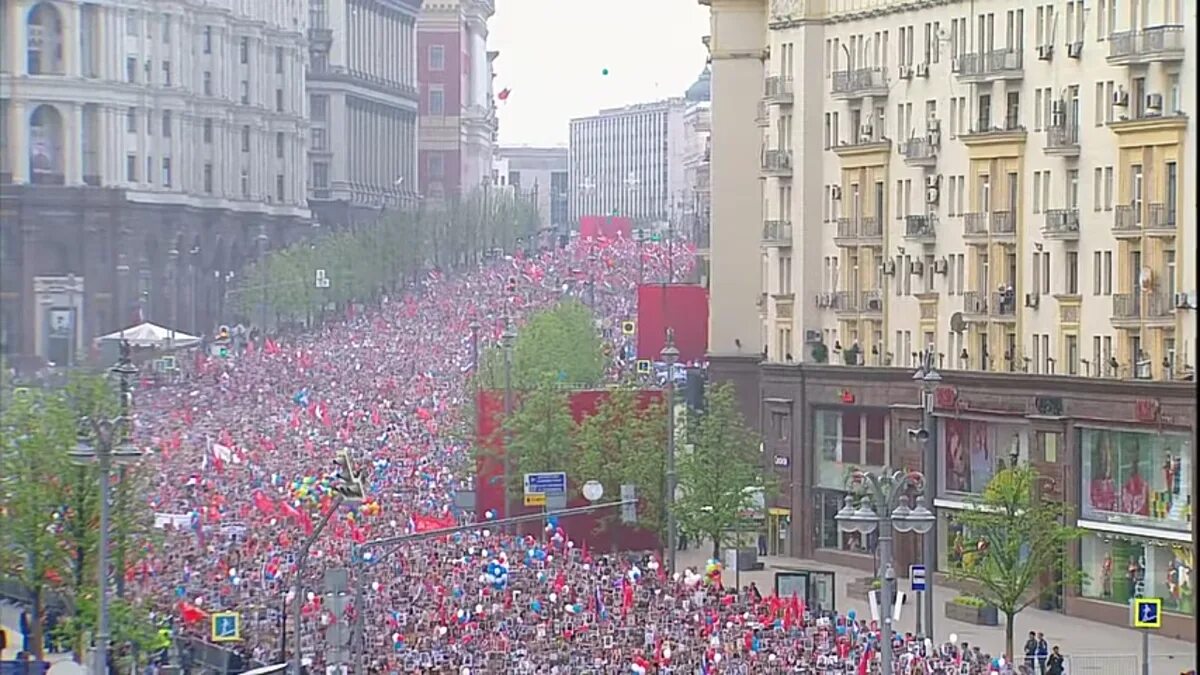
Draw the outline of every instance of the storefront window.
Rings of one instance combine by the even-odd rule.
[[[1028,460],[1028,433],[1023,426],[974,420],[952,419],[942,419],[938,439],[942,460],[939,467],[940,493],[945,494],[980,494],[996,473],[1010,465],[1013,449],[1017,449],[1017,458],[1020,463]]]
[[[1191,443],[1185,435],[1148,433],[1085,428],[1080,430],[1080,444],[1082,459],[1082,515],[1084,519],[1185,531],[1191,531],[1193,458]]]
[[[977,563],[982,555],[986,553],[988,546],[985,538],[971,533],[969,529],[955,519],[956,509],[939,509],[937,516],[938,522],[938,569],[945,572],[956,570],[969,569]],[[1023,557],[1029,553],[1023,546],[1019,554]]]
[[[865,539],[861,533],[843,533],[838,530],[835,515],[843,505],[846,492],[830,491],[819,491],[818,548],[833,549],[856,553],[873,553],[877,539],[877,532],[867,535]]]
[[[1086,576],[1082,593],[1084,597],[1125,604],[1138,595],[1162,598],[1165,609],[1186,614],[1195,612],[1192,576],[1194,557],[1190,544],[1175,542],[1160,542],[1142,538],[1126,537],[1098,533],[1085,535],[1081,542],[1081,563]]]
[[[836,490],[845,490],[849,476],[856,470],[878,471],[888,464],[887,421],[887,412],[831,411],[816,411],[814,437],[817,449],[817,471],[816,486]]]

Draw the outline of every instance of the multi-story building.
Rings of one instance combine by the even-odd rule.
[[[630,218],[641,224],[667,223],[685,193],[683,158],[686,144],[684,124],[685,100],[679,97],[655,102],[602,110],[597,115],[571,120],[569,136],[571,187],[570,206],[571,221],[577,223],[581,216],[616,214]]]
[[[542,230],[558,230],[564,232],[568,224],[568,150],[564,147],[543,148],[510,146],[497,148],[492,174],[492,183],[497,186],[507,186],[530,200],[538,209]]]
[[[493,94],[493,62],[499,53],[487,50],[488,20],[494,13],[494,0],[428,0],[423,3],[418,24],[418,78],[420,83],[419,156],[421,194],[433,200],[459,198],[469,194],[490,178],[498,125]]]
[[[202,5],[173,0],[103,3],[7,0],[0,9],[0,159],[0,220],[3,224],[0,305],[4,351],[64,362],[73,354],[85,354],[90,338],[127,324],[135,314],[191,332],[208,333],[222,312],[226,285],[246,261],[294,237],[309,218],[305,191],[304,80],[306,14],[293,4],[214,1]]]
[[[418,193],[417,166],[417,18],[420,0],[309,0],[309,64],[307,76],[310,134],[309,148],[310,202],[315,217],[324,224],[343,224],[377,216],[380,209],[414,204]]]
[[[1196,8],[1185,3],[1052,2],[983,0],[916,3],[893,0],[786,1],[700,0],[711,7],[713,68],[711,330],[712,374],[740,382],[744,408],[782,458],[773,465],[792,490],[782,508],[797,552],[844,556],[870,542],[848,542],[831,520],[841,501],[839,473],[852,467],[916,466],[901,410],[919,400],[909,381],[918,354],[931,344],[948,385],[938,398],[937,465],[925,469],[937,486],[940,560],[924,562],[945,569],[954,543],[953,515],[996,469],[996,458],[1013,448],[1057,482],[1052,496],[1072,503],[1087,534],[1071,555],[1096,581],[1063,599],[1067,611],[1123,623],[1130,586],[1119,583],[1128,568],[1154,594],[1180,598],[1179,575],[1191,576],[1196,532],[1191,513],[1192,478],[1177,478],[1195,459],[1196,391],[1172,380],[1193,379],[1196,353],[1196,193],[1182,188],[1194,143],[1195,89],[1182,84],[1195,76]],[[1195,606],[1172,599],[1173,631],[1194,631]],[[1107,500],[1107,484],[1137,493],[1123,504]],[[966,487],[950,474],[970,472]]]
[[[696,245],[699,259],[697,267],[701,283],[706,284],[710,240],[709,235],[709,222],[711,214],[711,179],[710,170],[711,148],[711,69],[706,66],[695,83],[690,86],[685,94],[687,105],[684,115],[685,141],[683,164],[685,191],[680,203],[678,225],[687,238]]]

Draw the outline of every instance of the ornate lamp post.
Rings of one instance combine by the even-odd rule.
[[[674,343],[673,329],[667,328],[666,343],[659,357],[667,364],[668,373],[666,386],[667,418],[666,482],[663,500],[666,513],[667,543],[668,549],[668,571],[673,573],[676,569],[677,543],[677,529],[675,509],[674,505],[677,479],[676,473],[674,394],[674,367],[679,357],[679,352]]]
[[[505,510],[504,517],[508,518],[512,516],[511,474],[512,470],[511,449],[511,436],[506,429],[513,410],[512,393],[512,352],[517,335],[510,319],[506,319],[506,324],[501,339],[504,355],[504,411],[506,430],[504,436],[505,447],[503,459],[504,503]]]
[[[922,415],[920,429],[909,430],[909,435],[921,444],[923,468],[928,471],[937,464],[936,447],[932,437],[936,425],[933,417],[935,388],[943,381],[935,364],[935,350],[933,345],[929,345],[922,356],[921,362],[912,380],[921,384],[920,392]],[[936,536],[925,536],[922,543],[922,560],[926,567],[926,589],[923,593],[922,606],[917,612],[917,633],[923,637],[935,635],[933,602],[934,570],[937,558],[937,545]],[[921,503],[925,509],[932,513],[934,509],[933,502],[936,490],[927,488],[923,493]]]

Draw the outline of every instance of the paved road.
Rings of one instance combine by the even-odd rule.
[[[1071,670],[1072,675],[1083,673],[1118,673],[1133,675],[1140,660],[1141,637],[1138,631],[1041,610],[1027,609],[1016,617],[1015,632],[1018,650],[1030,630],[1043,632],[1050,645],[1059,645],[1064,654],[1077,655],[1078,667]],[[862,617],[871,616],[867,597],[847,597],[846,584],[866,575],[860,570],[823,564],[813,561],[773,556],[763,559],[768,569],[760,572],[742,572],[740,582],[744,586],[754,581],[762,593],[770,593],[774,586],[774,572],[783,569],[806,569],[832,571],[836,573],[837,608],[842,612],[853,609]],[[935,588],[936,632],[942,641],[953,632],[958,638],[993,654],[1003,652],[1004,627],[982,627],[946,619],[941,607],[958,593],[951,589]],[[1152,675],[1174,675],[1196,667],[1196,643],[1151,636]],[[694,550],[679,553],[679,565],[702,568],[707,558],[704,552]],[[898,627],[905,631],[915,631],[915,618],[907,602]],[[734,574],[727,570],[723,581],[730,586],[735,582]],[[1096,666],[1083,668],[1085,661]],[[901,580],[901,588],[907,585],[907,580]]]

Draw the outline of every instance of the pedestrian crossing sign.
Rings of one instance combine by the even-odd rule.
[[[636,323],[631,320],[626,320],[622,322],[621,327],[622,333],[625,335],[633,335],[636,330]]]
[[[1133,602],[1133,611],[1132,622],[1134,628],[1149,629],[1157,629],[1162,627],[1162,598],[1135,598]]]
[[[211,641],[218,642],[240,641],[240,614],[236,612],[218,612],[211,615]]]
[[[648,374],[652,371],[652,366],[651,361],[643,359],[644,360],[638,360],[636,364],[636,370],[638,374]]]

